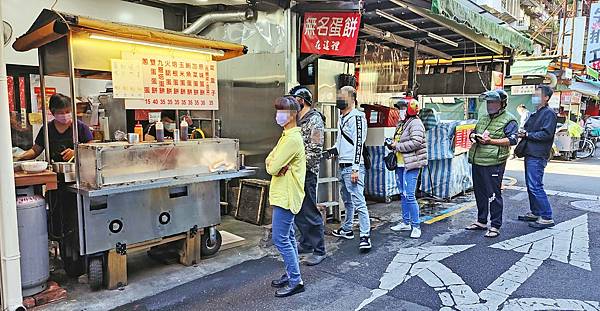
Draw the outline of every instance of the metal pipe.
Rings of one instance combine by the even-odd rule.
[[[7,147],[12,145],[11,137],[10,118],[6,67],[4,59],[4,48],[0,49],[0,117],[6,122],[0,122],[0,144],[6,147],[0,148],[0,175],[2,179],[0,186],[0,254],[1,258],[0,265],[0,285],[1,289],[0,302],[3,310],[25,310],[22,304],[21,274],[16,205],[15,186],[11,147]],[[4,38],[0,38],[0,47],[4,47]],[[2,16],[2,5],[0,2],[0,20]]]
[[[76,185],[78,189],[80,185],[80,173],[78,153],[78,146],[79,142],[78,131],[78,125],[76,100],[75,87],[75,72],[73,56],[72,46],[72,32],[67,33],[67,47],[69,71],[69,80],[70,92],[72,108],[72,118],[73,122],[71,126],[72,130],[74,156],[76,179]]]
[[[48,121],[46,103],[45,80],[45,75],[44,68],[43,64],[45,63],[43,53],[46,49],[41,46],[38,50],[39,71],[40,77],[40,92],[42,107],[42,119],[43,129],[42,127],[44,138],[44,148],[45,160],[49,163],[51,163],[49,146],[48,131]]]
[[[72,125],[74,157],[76,181],[76,188],[80,189],[80,161],[78,155],[78,147],[79,143],[78,130],[77,107],[75,101],[76,100],[75,93],[75,73],[73,53],[73,42],[72,33],[70,30],[67,35],[67,52],[69,71],[69,76],[70,92],[72,103],[72,115],[73,123]],[[83,228],[83,210],[82,197],[78,191],[76,197],[78,212],[78,224],[79,228]],[[84,230],[79,231],[79,247],[80,255],[84,255],[86,253],[85,248],[85,239],[83,238],[85,234]]]
[[[253,19],[255,17],[255,13],[252,9],[248,9],[244,11],[230,11],[216,12],[208,13],[200,17],[189,26],[183,30],[183,33],[188,34],[198,34],[211,25],[218,22],[241,22]]]

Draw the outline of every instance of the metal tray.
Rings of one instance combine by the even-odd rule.
[[[108,186],[145,182],[151,183],[158,180],[178,178],[185,176],[209,175],[235,171],[239,171],[239,142],[235,139],[216,138],[175,142],[129,144],[125,142],[82,144],[78,146],[80,174],[80,183],[85,186],[98,189]]]

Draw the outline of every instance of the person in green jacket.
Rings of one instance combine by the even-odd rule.
[[[481,117],[477,122],[476,127],[470,137],[473,144],[469,152],[469,161],[472,165],[472,171],[474,190],[478,212],[477,221],[466,228],[468,230],[487,230],[485,237],[493,238],[499,236],[502,223],[503,203],[501,188],[506,162],[510,154],[510,146],[517,145],[518,135],[518,124],[515,117],[506,110],[508,95],[503,91],[487,91],[481,95],[480,99],[485,100],[488,114]],[[488,216],[490,217],[491,225],[488,230]]]
[[[277,124],[283,128],[283,132],[277,144],[266,158],[266,172],[272,176],[269,193],[269,202],[272,208],[272,239],[273,243],[283,257],[286,273],[279,279],[272,281],[271,285],[278,289],[275,294],[276,297],[287,297],[304,291],[304,285],[300,274],[298,250],[294,232],[294,217],[300,210],[305,195],[304,188],[306,169],[306,158],[304,144],[300,129],[297,125],[297,115],[301,105],[292,95],[276,99],[275,103]]]

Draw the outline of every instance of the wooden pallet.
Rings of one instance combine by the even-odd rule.
[[[184,233],[168,237],[156,239],[128,245],[125,253],[119,252],[115,249],[109,251],[107,257],[106,271],[107,289],[115,289],[127,285],[127,255],[130,254],[146,251],[154,247],[170,243],[179,242],[179,262],[186,266],[190,266],[199,262],[201,257],[201,247],[200,243],[203,230],[199,230],[195,235],[190,232]]]
[[[246,244],[246,239],[244,238],[228,232],[226,231],[220,231],[222,238],[222,244],[220,250],[221,251],[241,246]]]

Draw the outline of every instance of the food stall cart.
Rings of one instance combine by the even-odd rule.
[[[180,242],[180,263],[192,265],[203,255],[213,255],[219,248],[222,239],[215,227],[220,223],[219,181],[252,175],[253,171],[240,169],[238,139],[216,138],[214,124],[218,101],[216,62],[245,54],[247,50],[244,46],[163,30],[109,22],[44,9],[25,35],[21,36],[12,46],[20,52],[38,48],[42,98],[45,98],[44,75],[69,78],[72,99],[77,98],[77,82],[87,78],[113,80],[114,93],[105,104],[110,121],[102,127],[104,141],[79,144],[76,125],[72,127],[75,155],[72,173],[66,163],[53,163],[59,175],[58,203],[50,205],[50,210],[60,210],[60,224],[51,215],[51,226],[61,228],[58,236],[61,254],[67,273],[74,276],[88,272],[89,285],[95,290],[105,285],[113,289],[127,284],[126,254],[171,242]],[[209,139],[190,140],[182,135],[180,140],[138,143],[111,140],[117,130],[126,129],[125,109],[157,109],[208,110],[212,112],[213,132]],[[46,159],[50,159],[47,127],[45,127]],[[75,101],[73,99],[73,120],[77,120]],[[47,119],[46,109],[42,109],[44,125]]]

